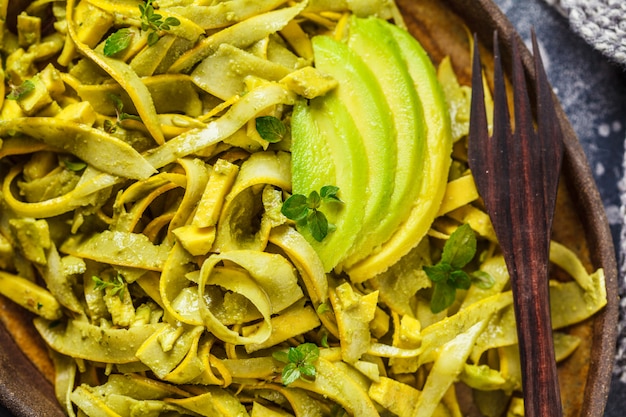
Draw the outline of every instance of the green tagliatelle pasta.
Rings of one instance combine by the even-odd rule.
[[[347,136],[350,126],[337,124],[331,117],[351,117],[335,96],[312,113],[296,113],[340,88],[342,83],[315,67],[314,36],[327,36],[340,42],[356,16],[394,22],[394,49],[411,44],[396,6],[389,0],[321,1],[100,0],[34,1],[16,16],[8,16],[8,0],[0,0],[0,53],[4,83],[0,84],[0,294],[36,314],[34,326],[50,349],[58,401],[69,416],[341,416],[459,416],[460,405],[454,387],[459,381],[476,391],[477,405],[513,409],[521,383],[509,277],[488,217],[481,208],[473,179],[462,156],[442,160],[435,156],[446,146],[467,140],[469,104],[468,87],[460,85],[448,58],[440,63],[437,80],[411,65],[401,85],[416,85],[415,104],[425,92],[423,121],[403,115],[403,126],[418,126],[431,139],[414,151],[424,152],[425,178],[415,186],[423,191],[441,181],[439,173],[449,169],[449,179],[427,202],[400,201],[410,183],[399,183],[395,204],[406,204],[406,219],[384,219],[386,244],[376,243],[377,235],[363,230],[365,253],[351,252],[347,261],[328,270],[301,219],[291,220],[284,215],[284,203],[292,194],[292,115]],[[607,303],[602,269],[589,273],[575,253],[561,243],[553,242],[549,259],[570,277],[550,282],[557,359],[565,360],[581,342],[566,329],[594,315]],[[469,225],[477,237],[477,249],[462,269],[485,284],[453,289],[451,301],[438,312],[431,303],[440,289],[424,268],[442,262],[442,251],[461,225]],[[317,216],[329,204],[340,213],[342,191],[329,188],[307,199],[305,209]],[[311,173],[345,173],[335,155],[328,155],[329,167],[311,164]],[[413,59],[432,67],[426,54],[413,49]],[[375,208],[388,201],[394,189],[385,189]],[[370,228],[381,222],[370,212]],[[435,88],[446,96],[427,93]],[[346,254],[330,253],[337,260]]]

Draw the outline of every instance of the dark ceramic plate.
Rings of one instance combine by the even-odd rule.
[[[569,330],[583,339],[575,354],[560,365],[559,372],[565,417],[582,416],[599,417],[603,415],[610,384],[617,330],[618,310],[617,274],[613,243],[602,203],[581,145],[560,106],[558,111],[565,136],[565,156],[554,229],[554,238],[574,248],[589,270],[604,268],[609,297],[607,306],[592,318]],[[397,0],[398,4],[412,33],[424,46],[436,63],[449,54],[462,82],[469,85],[470,67],[468,32],[477,32],[480,41],[481,53],[489,74],[491,45],[494,30],[498,32],[504,57],[510,55],[510,38],[519,38],[510,22],[491,0]],[[17,416],[62,416],[63,412],[55,400],[51,379],[52,369],[45,348],[29,324],[31,318],[5,299],[0,299],[0,380],[0,403]],[[524,65],[530,80],[534,80],[530,53],[523,48]]]

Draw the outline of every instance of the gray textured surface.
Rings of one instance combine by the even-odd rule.
[[[594,47],[612,60],[626,66],[626,3],[622,0],[544,0],[549,4],[559,9],[568,19],[573,30]]]
[[[618,258],[621,266],[620,291],[623,299],[621,313],[622,321],[613,378],[605,416],[610,417],[621,417],[626,415],[626,319],[626,294],[624,254],[620,247],[624,247],[622,235],[626,236],[623,223],[626,195],[620,198],[621,192],[626,186],[624,175],[624,141],[626,137],[626,67],[618,65],[596,46],[592,47],[583,37],[580,30],[573,30],[571,24],[575,24],[581,16],[570,16],[566,10],[558,10],[548,5],[559,0],[495,0],[516,27],[523,38],[529,39],[532,26],[537,33],[549,78],[583,146],[592,169],[610,221]],[[562,6],[571,6],[572,1],[561,0]],[[614,4],[622,6],[624,0],[620,0]],[[613,0],[604,0],[608,4]]]

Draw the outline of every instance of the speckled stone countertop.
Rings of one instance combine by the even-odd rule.
[[[624,177],[624,145],[626,137],[626,67],[615,63],[593,48],[571,29],[568,18],[551,6],[556,1],[544,0],[495,0],[526,41],[530,38],[531,26],[536,31],[549,78],[582,144],[595,177],[609,220],[616,248],[616,254],[620,270],[620,294],[622,298],[620,317],[620,337],[618,341],[613,379],[605,414],[606,417],[623,417],[626,413],[626,271],[625,253],[626,243],[626,228],[624,224],[624,208],[626,204],[626,181]],[[626,15],[621,23],[626,26]]]

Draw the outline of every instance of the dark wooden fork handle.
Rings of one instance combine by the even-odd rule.
[[[489,137],[484,106],[481,66],[477,47],[474,54],[472,108],[470,120],[469,162],[478,188],[491,219],[511,277],[522,370],[525,416],[530,417],[561,417],[562,411],[551,326],[548,273],[550,236],[562,156],[562,140],[551,89],[544,72],[533,32],[535,67],[537,78],[536,98],[537,128],[535,132],[533,115],[526,88],[526,82],[517,44],[512,40],[512,77],[515,126],[512,130],[497,35],[494,36],[494,116],[493,135]]]

